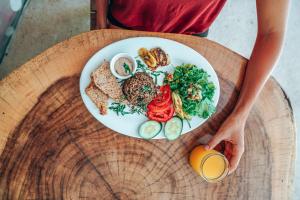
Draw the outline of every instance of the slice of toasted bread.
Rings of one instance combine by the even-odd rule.
[[[104,93],[110,97],[115,100],[119,100],[121,99],[123,95],[121,87],[117,81],[117,80],[113,75],[110,70],[109,62],[108,61],[104,61],[101,65],[101,66],[96,69],[92,74],[91,76],[96,86],[97,87]]]
[[[107,108],[108,96],[102,92],[99,88],[96,87],[93,81],[91,81],[91,82],[87,88],[85,90],[86,93],[90,98],[96,105],[99,108],[100,114],[104,115],[107,114]]]

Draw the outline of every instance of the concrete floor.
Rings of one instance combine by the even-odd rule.
[[[17,28],[17,30],[12,39],[11,45],[8,50],[8,55],[4,59],[0,66],[0,79],[17,67],[23,64],[31,58],[53,45],[70,37],[90,30],[90,2],[81,0],[30,0],[28,7],[25,10]]]
[[[65,0],[32,0],[26,10],[15,35],[8,55],[0,66],[0,79],[16,67],[24,63],[35,55],[56,43],[72,36],[89,30],[89,1],[75,0],[71,1]],[[255,40],[256,32],[256,14],[255,1],[234,0],[236,1],[228,1],[225,6],[220,15],[210,29],[209,39],[216,41],[246,57],[249,57]],[[300,38],[300,19],[299,15],[300,5],[300,1],[293,0],[291,3],[288,27],[283,53],[273,74],[287,93],[291,101],[295,115],[296,123],[300,125],[300,77],[300,63],[295,60],[299,56]],[[295,199],[300,196],[300,160],[298,157],[296,163],[295,188]],[[297,143],[299,144],[300,140],[298,136]],[[299,147],[297,152],[300,152]]]

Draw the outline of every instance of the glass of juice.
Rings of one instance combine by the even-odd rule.
[[[207,150],[201,145],[193,149],[193,151],[191,152],[189,160],[192,167],[196,172],[198,174],[205,180],[208,182],[216,182],[220,181],[227,176],[229,163],[225,156],[219,152],[215,150]]]

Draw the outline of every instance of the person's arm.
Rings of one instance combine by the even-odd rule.
[[[253,105],[264,85],[268,79],[275,65],[280,53],[282,47],[286,26],[289,0],[278,0],[274,2],[274,0],[256,0],[257,13],[258,27],[258,31],[255,45],[248,63],[242,87],[240,93],[238,101],[231,115],[227,118],[211,141],[206,146],[207,149],[211,149],[224,140],[225,141],[225,155],[231,157],[229,161],[230,163],[230,174],[236,169],[244,151],[244,129],[246,120]]]
[[[107,28],[108,27],[107,20],[108,3],[108,0],[96,0],[96,12],[97,10],[96,19],[96,27],[99,29]]]

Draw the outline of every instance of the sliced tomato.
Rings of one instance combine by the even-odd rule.
[[[165,122],[172,118],[174,114],[174,110],[173,103],[171,96],[171,90],[170,85],[165,85],[160,87],[160,91],[158,95],[148,104],[147,109],[147,115],[149,119],[154,120],[160,122]]]
[[[147,107],[147,109],[151,112],[157,113],[161,113],[168,110],[169,109],[169,105],[162,106],[158,106],[152,105],[149,104]]]
[[[171,99],[171,90],[170,85],[166,84],[168,85],[161,86],[160,89],[161,92],[164,100],[168,100]]]
[[[160,91],[158,95],[152,100],[153,104],[155,104],[157,106],[162,106],[167,105],[171,98],[171,90],[170,85],[165,85],[160,87]]]
[[[155,112],[148,110],[147,115],[149,119],[154,120],[160,122],[165,122],[172,118],[174,114],[174,109],[173,105],[169,105],[167,108],[167,109],[162,112]]]
[[[168,120],[172,118],[174,114],[174,106],[172,105],[170,105],[170,109],[167,111],[164,112],[168,115],[167,116]]]
[[[148,110],[154,112],[162,112],[166,111],[169,107],[169,106],[173,104],[172,99],[171,99],[163,105],[162,106],[158,106],[154,103],[156,102],[150,102],[147,107]]]

